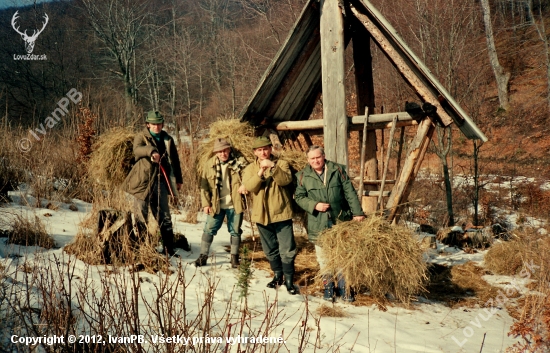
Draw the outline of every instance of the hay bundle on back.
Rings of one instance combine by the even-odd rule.
[[[199,175],[202,173],[203,168],[206,163],[214,154],[212,151],[214,144],[214,140],[217,138],[224,138],[228,140],[236,153],[243,155],[248,162],[252,162],[255,158],[251,147],[255,138],[254,133],[254,128],[248,123],[241,122],[237,119],[232,119],[228,120],[220,120],[210,125],[209,140],[200,144],[197,156],[197,171]]]
[[[423,259],[421,247],[417,239],[409,229],[401,226],[392,226],[383,218],[376,216],[371,216],[360,222],[353,221],[343,222],[321,233],[318,244],[322,247],[327,264],[321,275],[343,273],[348,286],[356,287],[367,286],[373,297],[382,298],[388,293],[392,293],[399,302],[408,302],[411,296],[423,290],[427,279],[427,266]]]
[[[92,147],[93,151],[87,164],[88,174],[92,181],[98,183],[109,190],[119,186],[124,180],[131,169],[133,162],[133,141],[136,134],[129,128],[124,128],[116,127],[100,135],[99,139]]]
[[[279,158],[288,162],[293,172],[293,173],[297,172],[301,170],[308,165],[307,158],[305,153],[292,150],[284,150],[281,154]]]

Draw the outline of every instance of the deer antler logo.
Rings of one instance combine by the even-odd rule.
[[[11,24],[14,30],[19,34],[20,34],[25,43],[25,48],[28,54],[32,53],[34,48],[35,42],[40,33],[44,30],[47,24],[49,19],[47,15],[48,14],[44,14],[44,21],[42,29],[38,30],[33,30],[32,36],[29,36],[26,34],[27,30],[23,32],[19,31],[19,26],[16,27],[16,22],[18,18],[18,11],[16,11],[12,18]]]

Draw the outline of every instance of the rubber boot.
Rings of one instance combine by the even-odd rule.
[[[202,234],[201,243],[201,250],[200,254],[204,254],[204,255],[208,256],[209,252],[210,252],[210,248],[213,241],[214,236],[206,233],[204,233]]]
[[[241,240],[240,236],[231,236],[231,267],[234,268],[238,268],[240,264],[239,257],[239,251]]]
[[[335,285],[332,276],[327,275],[323,276],[324,293],[323,298],[324,300],[333,302],[334,301],[335,293]]]
[[[299,293],[298,289],[297,288],[294,284],[294,261],[292,261],[292,262],[288,264],[284,263],[282,264],[283,268],[285,283],[285,285],[289,294],[294,295]]]
[[[204,254],[200,254],[198,259],[193,262],[193,263],[196,267],[200,267],[203,266],[207,264],[208,256],[209,255]]]
[[[278,259],[270,261],[270,265],[271,269],[274,273],[274,276],[272,280],[267,285],[268,288],[276,288],[281,285],[282,285],[284,281],[282,263],[280,258],[278,258]]]
[[[267,285],[268,288],[276,288],[282,285],[284,280],[282,271],[274,271],[274,276],[272,280]]]
[[[338,279],[338,294],[343,301],[350,302],[354,302],[355,300],[355,294],[354,290],[350,286],[349,292],[346,288],[346,283],[344,278],[341,274]]]
[[[174,235],[172,230],[170,229],[162,229],[161,227],[161,236],[163,244],[163,254],[166,254],[170,256],[175,256],[174,243]]]

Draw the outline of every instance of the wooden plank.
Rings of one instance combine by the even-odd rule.
[[[407,187],[413,176],[416,167],[418,163],[421,163],[420,157],[425,144],[426,137],[427,137],[430,130],[433,126],[431,119],[425,119],[420,124],[415,137],[412,142],[399,177],[392,191],[387,203],[386,208],[389,209],[387,216],[390,221],[395,217],[398,207],[403,200],[403,197]]]
[[[276,154],[280,154],[278,153],[282,152],[283,145],[280,140],[278,133],[275,130],[271,129],[266,129],[266,130],[263,135],[269,137],[272,143],[273,147],[273,152]]]
[[[381,191],[384,191],[385,183],[387,175],[388,167],[391,154],[392,146],[395,130],[397,118],[397,115],[394,119],[394,121],[391,129],[389,138],[388,145],[387,153],[384,165],[383,172],[382,180],[380,188]],[[381,209],[385,208],[383,206],[382,195],[380,195],[377,202],[380,207],[380,209]]]
[[[301,134],[303,137],[305,141],[308,148],[313,145],[313,143],[309,134],[304,132],[301,132]]]
[[[396,167],[394,177],[396,179],[398,178],[401,160],[402,152],[404,141],[405,130],[405,126],[402,126],[401,129],[399,144],[396,161]]]
[[[372,185],[380,185],[382,182],[382,180],[363,180],[364,185],[365,184]],[[386,180],[385,183],[388,184],[394,184],[395,182],[395,180]],[[356,182],[360,182],[360,178],[359,177],[355,177],[353,180]]]
[[[324,139],[325,152],[327,159],[348,166],[347,154],[348,148],[348,121],[346,113],[345,82],[345,71],[344,64],[345,60],[344,23],[342,12],[338,0],[320,0],[320,7],[321,56],[323,101]]]
[[[292,121],[285,121],[273,123],[274,128],[279,131],[290,130],[299,130],[318,129],[323,127],[323,120],[319,119],[314,120]],[[369,119],[368,126],[379,124],[388,124],[386,125],[378,125],[381,126],[386,126],[391,129],[393,119],[397,114],[398,118],[398,122],[409,122],[413,121],[411,116],[407,113],[395,113],[391,114],[377,114],[369,115]],[[348,117],[349,125],[358,125],[352,128],[362,129],[365,119],[365,115],[361,116]]]
[[[358,195],[359,197],[363,196],[364,184],[365,161],[366,155],[367,132],[368,116],[369,108],[367,107],[363,110],[365,110],[365,118],[362,135],[361,148],[360,167],[359,186],[359,190]]]
[[[358,9],[351,3],[350,8],[353,14],[365,27],[382,51],[401,74],[406,81],[415,91],[424,102],[428,102],[437,107],[437,115],[446,127],[454,121],[443,108],[438,100],[437,95],[429,87],[427,82],[423,80],[423,76],[417,70],[413,70],[414,65],[396,44],[391,41],[387,35],[387,33],[383,33],[378,26],[373,23],[369,17],[364,14],[360,13]]]
[[[423,143],[419,157],[419,161],[416,165],[414,169],[409,183],[404,191],[402,200],[408,200],[408,198],[412,189],[412,186],[420,169],[422,162],[427,151],[435,129],[435,125],[432,124]],[[392,221],[393,224],[397,224],[401,216],[404,205],[401,205],[397,207],[395,216]]]
[[[382,197],[387,197],[390,195],[390,191],[384,191],[382,194],[380,191],[376,190],[372,191],[364,191],[363,196],[374,198],[376,199],[382,195]]]
[[[248,121],[256,119],[264,119],[266,108],[272,98],[276,93],[298,56],[311,37],[311,33],[319,27],[319,8],[315,0],[309,0],[305,5],[297,21],[283,44],[266,70],[256,89],[244,107],[239,116],[241,120]]]
[[[317,44],[314,50],[308,58],[303,68],[293,86],[289,90],[284,98],[273,114],[275,121],[294,120],[295,112],[297,109],[297,102],[301,101],[307,95],[303,93],[310,91],[320,79],[321,75],[320,40],[319,34],[316,35]]]

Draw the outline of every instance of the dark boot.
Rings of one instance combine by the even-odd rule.
[[[293,274],[286,274],[286,272],[284,276],[285,278],[285,285],[289,294],[294,295],[298,294],[299,292],[298,288],[294,285],[293,280]]]
[[[340,274],[338,281],[338,295],[340,296],[341,300],[348,302],[354,302],[355,300],[355,291],[350,287],[348,291],[346,288],[346,283],[344,278]]]
[[[174,244],[174,235],[172,229],[165,229],[161,228],[161,236],[163,244],[163,252],[164,254],[168,254],[169,256],[173,256],[175,255]]]
[[[274,277],[272,281],[267,284],[268,289],[269,288],[277,288],[277,287],[282,285],[284,281],[282,263],[280,257],[276,260],[270,261],[270,266],[272,270],[274,273]]]
[[[284,263],[282,264],[284,275],[285,281],[285,285],[289,294],[294,295],[299,293],[298,289],[296,287],[293,282],[294,282],[293,278],[294,274],[294,261],[290,262],[292,263]]]
[[[231,267],[234,268],[238,268],[240,264],[239,257],[239,255],[231,255]]]
[[[274,276],[271,282],[270,281],[267,285],[268,288],[276,288],[282,285],[284,280],[283,277],[283,272],[281,271],[275,271],[274,274]]]
[[[240,236],[231,236],[231,242],[230,240],[231,246],[231,267],[234,268],[238,268],[240,264],[239,257],[239,249],[241,241],[241,240]]]
[[[207,263],[208,255],[204,254],[200,254],[199,258],[194,262],[194,264],[196,267],[200,267],[206,265]]]
[[[330,301],[334,301],[335,293],[335,285],[332,276],[323,276],[324,293],[323,298],[325,300]]]

